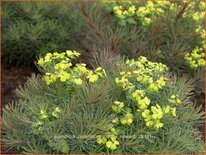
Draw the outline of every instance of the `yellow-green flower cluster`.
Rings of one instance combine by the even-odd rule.
[[[191,69],[195,69],[202,68],[205,66],[205,61],[204,56],[205,58],[204,50],[202,48],[198,48],[198,47],[194,49],[191,53],[187,53],[184,57],[184,58],[186,62],[190,67]]]
[[[136,7],[133,5],[129,6],[127,10],[125,7],[124,7],[120,5],[119,6],[115,6],[113,7],[113,11],[115,15],[119,20],[119,24],[122,26],[126,26],[128,22],[128,24],[136,24],[136,21],[133,16],[135,15]]]
[[[48,53],[44,58],[40,58],[38,62],[39,66],[40,66],[46,70],[45,76],[43,78],[47,85],[54,83],[58,80],[62,82],[71,83],[77,85],[82,85],[83,81],[82,77],[85,75],[89,82],[92,83],[96,82],[99,78],[100,77],[106,77],[106,73],[105,70],[100,67],[96,68],[94,71],[86,69],[86,64],[82,63],[79,63],[74,66],[71,62],[71,60],[76,58],[80,56],[80,53],[73,51],[67,50],[66,52],[60,53],[54,52],[56,53]]]
[[[168,100],[169,102],[175,105],[179,105],[181,102],[180,98],[179,100],[179,95],[172,95]]]
[[[133,122],[134,118],[134,115],[130,112],[126,112],[126,114],[122,115],[124,116],[120,118],[120,121],[122,125],[129,125]]]
[[[118,144],[119,146],[119,141],[117,139],[117,133],[116,129],[112,127],[110,130],[111,131],[106,132],[105,135],[99,135],[97,138],[97,142],[98,144],[102,144],[106,146],[106,148],[111,149],[109,150],[113,150],[117,149]]]
[[[166,82],[167,78],[164,75],[168,70],[167,66],[164,65],[160,63],[152,62],[148,61],[146,57],[140,56],[137,61],[134,61],[134,59],[130,60],[127,60],[126,63],[130,68],[131,66],[131,71],[126,72],[124,71],[120,73],[121,77],[116,77],[115,80],[116,84],[123,88],[125,90],[129,89],[134,87],[134,80],[138,82],[141,87],[145,87],[149,90],[153,92],[157,92],[158,90],[163,88],[166,84]]]
[[[199,12],[201,13],[197,12],[192,15],[193,20],[198,21],[204,19],[205,13],[206,12]]]
[[[105,145],[107,149],[113,150],[117,149],[118,144],[119,146],[119,141],[117,139],[118,133],[116,129],[115,128],[116,126],[120,127],[122,125],[128,125],[128,126],[132,124],[134,119],[134,115],[131,113],[131,109],[127,106],[125,108],[125,104],[122,102],[118,101],[114,101],[114,104],[112,105],[112,109],[115,113],[115,117],[113,119],[111,123],[111,127],[109,131],[104,134],[106,135],[99,135],[97,138],[97,143]]]
[[[54,52],[53,54],[51,53],[47,53],[45,57],[44,58],[40,58],[38,61],[38,65],[42,67],[47,67],[51,65],[53,63],[62,62],[60,61],[66,62],[70,61],[72,59],[76,58],[80,56],[80,53],[79,53],[75,51],[73,51],[67,50],[67,51],[62,53]]]
[[[124,107],[124,103],[123,102],[115,101],[114,100],[114,105],[112,105],[112,110],[118,113],[120,113],[123,107]]]
[[[134,87],[132,83],[130,81],[129,83],[129,78],[133,77],[131,76],[131,72],[122,72],[120,73],[121,77],[119,77],[115,78],[115,82],[124,89],[126,90],[130,88]]]
[[[123,7],[124,6],[119,5],[121,6],[117,6],[113,7],[113,10],[115,14],[117,17],[123,19],[127,17],[125,16],[133,16],[135,14],[136,8],[134,5],[130,6],[126,11]]]
[[[119,19],[119,23],[121,26],[125,26],[128,24],[136,24],[139,22],[141,22],[141,24],[143,27],[147,27],[151,24],[154,17],[156,17],[156,15],[160,15],[164,13],[164,10],[160,7],[167,5],[171,3],[167,2],[161,2],[156,3],[148,0],[144,6],[137,7],[133,4],[132,3],[128,6],[124,6],[124,3],[121,4],[123,5],[118,5],[113,7],[113,11],[115,16]],[[162,3],[161,6],[158,4],[161,3]]]
[[[131,110],[127,105],[125,108],[125,104],[122,102],[118,101],[114,101],[114,104],[112,106],[112,110],[117,114],[113,120],[112,119],[112,123],[115,124],[113,125],[121,123],[123,125],[129,125],[133,122],[134,118],[133,113],[132,115]]]
[[[176,115],[176,107],[174,107],[182,102],[177,95],[173,99],[174,95],[168,100],[174,99],[176,104],[170,105],[166,105],[173,102],[166,103],[162,106],[159,104],[152,102],[149,96],[150,93],[156,94],[167,85],[167,80],[166,75],[168,71],[168,67],[160,63],[148,61],[146,57],[140,56],[136,62],[134,59],[130,60],[126,60],[125,64],[126,64],[128,71],[120,71],[120,77],[115,78],[115,83],[119,86],[125,91],[126,91],[128,95],[127,99],[130,97],[135,104],[134,105],[137,109],[137,111],[144,121],[146,126],[150,127],[159,128],[163,127],[162,119],[165,115],[169,115],[175,117]],[[127,116],[123,119],[116,117],[111,121],[115,124],[121,123],[130,125],[134,120],[134,115],[129,109],[130,113],[124,116]],[[118,114],[122,112],[127,108],[132,108],[121,102],[115,101],[112,109]]]
[[[204,48],[205,48],[205,32],[204,25],[205,13],[205,9],[206,7],[205,2],[201,1],[200,0],[197,4],[197,2],[193,2],[189,3],[188,9],[189,7],[191,10],[195,10],[195,12],[194,13],[188,12],[186,11],[183,15],[183,17],[186,17],[192,19],[195,26],[195,36],[198,37],[198,41],[196,46],[198,46]]]
[[[89,82],[93,83],[97,81],[99,78],[100,77],[105,77],[106,75],[106,74],[105,70],[100,67],[97,68],[93,71],[90,70],[89,72],[88,70],[87,77],[89,80]]]
[[[58,107],[54,108],[54,110],[52,112],[52,116],[56,117],[54,118],[59,118],[60,111],[59,107]]]
[[[133,92],[132,95],[132,99],[136,102],[139,109],[143,109],[147,108],[150,104],[150,98],[149,100],[147,96],[145,96],[145,92],[142,90],[137,90]]]
[[[171,117],[176,117],[176,108],[181,102],[179,95],[172,95],[166,100],[163,101],[166,103],[162,103],[161,99],[155,99],[161,97],[161,93],[165,94],[169,90],[164,89],[167,85],[170,86],[171,82],[168,82],[167,78],[168,71],[168,67],[163,64],[149,61],[145,56],[141,56],[135,61],[134,59],[130,60],[126,60],[124,66],[123,65],[124,70],[120,69],[119,72],[119,77],[114,78],[114,81],[119,88],[123,90],[121,98],[122,102],[117,100],[113,102],[111,108],[113,112],[113,116],[111,120],[111,127],[109,131],[105,134],[97,136],[97,143],[104,145],[107,149],[111,150],[115,150],[120,144],[117,137],[119,132],[116,132],[116,130],[120,131],[121,129],[131,125],[135,123],[139,120],[143,121],[146,127],[157,129],[164,127],[164,119]]]
[[[164,11],[161,7],[157,7],[154,2],[150,1],[147,1],[145,6],[139,7],[136,12],[137,17],[140,18],[141,22],[142,22],[142,26],[148,27],[152,22],[154,14],[159,15],[163,14],[164,12]]]
[[[41,129],[42,126],[49,121],[49,118],[57,118],[55,119],[59,118],[61,110],[60,111],[59,107],[55,107],[54,109],[53,107],[53,110],[49,112],[44,108],[41,109],[37,115],[35,113],[35,121],[32,125],[32,127],[36,128],[37,129]]]
[[[171,108],[168,104],[167,106],[162,108],[159,104],[154,105],[156,106],[151,106],[151,109],[146,109],[142,110],[138,109],[138,113],[139,112],[146,123],[146,126],[151,127],[153,126],[154,127],[158,129],[162,127],[163,127],[164,124],[161,121],[161,120],[164,116],[164,115],[168,114],[172,114],[175,118],[176,116],[176,107]]]
[[[107,133],[104,135],[99,135],[97,138],[97,143],[105,145],[107,149],[113,150],[117,149],[118,144],[119,146],[119,140],[118,142],[117,137],[118,133],[115,128],[117,125],[118,127],[126,125],[128,126],[132,124],[134,119],[134,115],[131,113],[131,109],[127,106],[125,108],[125,104],[122,102],[118,101],[114,101],[114,104],[112,105],[112,109],[115,113],[115,117],[113,119],[111,123],[111,127],[109,132],[105,132]]]
[[[164,109],[162,109],[157,103],[156,106],[151,106],[151,110],[149,110],[149,107],[151,103],[151,101],[146,95],[145,91],[143,90],[135,90],[132,94],[132,99],[136,102],[138,110],[137,108],[137,110],[146,122],[146,126],[150,127],[153,126],[156,128],[160,128],[163,127],[163,123],[161,122],[161,118],[162,118],[164,114],[166,114],[170,112],[172,113],[174,109],[171,109],[170,106],[168,106]]]

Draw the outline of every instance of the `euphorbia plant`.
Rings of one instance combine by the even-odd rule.
[[[198,131],[197,127],[202,125],[202,114],[199,108],[195,108],[190,100],[192,87],[190,81],[186,78],[177,79],[175,76],[169,73],[169,68],[163,64],[149,61],[146,57],[141,56],[136,60],[126,60],[117,56],[107,63],[104,68],[94,65],[94,69],[88,69],[86,64],[81,63],[73,64],[73,59],[77,58],[80,54],[74,51],[68,51],[60,53],[49,53],[43,58],[39,58],[38,65],[44,76],[33,76],[24,87],[17,90],[17,95],[20,97],[16,104],[10,104],[4,107],[3,112],[3,128],[4,134],[3,141],[5,145],[11,148],[15,148],[17,153],[124,153],[204,153],[204,144]],[[150,135],[149,138],[140,138],[145,134]]]
[[[195,93],[200,94],[204,92],[204,70],[198,70],[198,72],[193,73],[184,58],[188,53],[192,53],[196,48],[201,49],[199,52],[203,53],[204,46],[205,32],[204,28],[205,4],[204,2],[199,0],[193,1],[149,1],[121,1],[97,3],[93,3],[89,8],[87,4],[82,5],[81,10],[85,18],[88,22],[88,26],[91,28],[93,37],[90,37],[88,43],[94,42],[95,47],[88,46],[88,51],[100,50],[109,49],[109,51],[117,52],[122,55],[125,55],[131,58],[136,58],[143,55],[153,61],[161,62],[169,66],[171,70],[175,72],[178,76],[182,76],[184,73],[189,74],[191,78],[196,81],[195,85]],[[203,67],[204,62],[201,62]]]

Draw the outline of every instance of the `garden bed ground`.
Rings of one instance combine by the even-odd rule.
[[[2,65],[2,82],[1,80],[2,90],[1,105],[2,107],[6,104],[10,102],[15,99],[16,99],[16,96],[14,92],[17,87],[18,89],[18,86],[23,85],[27,80],[33,73],[37,73],[37,70],[33,67],[16,67],[9,65]]]

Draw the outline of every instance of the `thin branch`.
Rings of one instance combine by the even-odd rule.
[[[95,23],[92,17],[88,12],[82,3],[80,3],[80,7],[79,8],[82,12],[84,16],[85,16],[90,27],[94,30],[95,34],[101,38],[103,38],[102,32],[101,34],[99,27],[95,24]]]
[[[174,25],[176,25],[177,21],[181,18],[189,4],[190,4],[189,0],[187,3],[186,1],[182,8],[177,15],[175,21]]]

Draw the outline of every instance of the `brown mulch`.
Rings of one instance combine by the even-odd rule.
[[[16,67],[9,65],[1,65],[1,75],[2,73],[1,82],[1,107],[3,108],[5,104],[9,103],[10,102],[15,99],[16,99],[15,90],[18,86],[23,85],[32,74],[33,73],[37,73],[37,70],[33,67]]]

